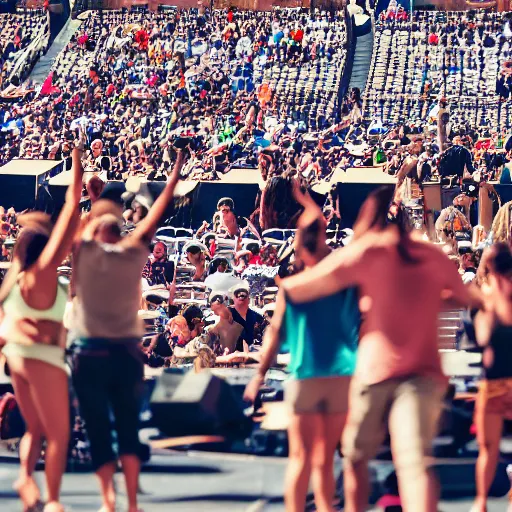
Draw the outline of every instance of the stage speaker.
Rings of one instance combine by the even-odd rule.
[[[190,371],[184,375],[180,375],[173,369],[167,369],[162,375],[157,382],[151,398],[150,405],[153,418],[153,424],[164,434],[171,437],[195,435],[222,435],[226,437],[244,437],[250,433],[252,421],[244,415],[242,399],[236,396],[229,384],[221,378],[215,377],[209,370],[198,373]]]

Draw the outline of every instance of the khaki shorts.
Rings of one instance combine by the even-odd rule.
[[[395,379],[372,385],[363,385],[354,378],[350,390],[350,410],[343,436],[342,445],[344,457],[353,462],[374,458],[386,435],[389,423],[394,464],[397,470],[426,468],[429,464],[433,440],[437,432],[439,420],[447,385],[439,379],[418,376],[409,378]]]
[[[336,377],[314,378],[300,380],[294,379],[288,382],[285,389],[285,400],[291,406],[294,413],[299,414],[309,414],[313,413],[324,414],[340,414],[348,412],[349,389],[351,377],[346,376],[342,377]]]

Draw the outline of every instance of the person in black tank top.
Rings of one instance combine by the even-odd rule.
[[[479,385],[475,411],[475,422],[477,429],[477,437],[480,451],[476,466],[476,477],[477,495],[471,512],[485,512],[488,493],[494,477],[498,460],[502,429],[504,419],[512,419],[512,252],[507,244],[496,244],[485,253],[481,261],[480,270],[484,305],[475,318],[475,330],[478,343],[483,346],[483,378]]]

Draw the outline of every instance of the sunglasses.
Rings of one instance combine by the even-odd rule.
[[[237,293],[236,295],[235,293],[235,298],[242,300],[246,300],[248,298],[248,294],[246,293]]]
[[[224,301],[224,297],[222,296],[216,296],[212,298],[211,303],[218,302],[220,304],[222,304]]]

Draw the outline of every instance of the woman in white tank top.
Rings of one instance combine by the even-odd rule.
[[[70,427],[69,422],[68,378],[64,365],[64,349],[61,341],[62,323],[66,301],[66,293],[58,285],[57,269],[71,249],[74,234],[79,222],[79,204],[82,187],[82,167],[80,161],[80,151],[77,147],[73,153],[73,184],[68,188],[65,204],[54,227],[44,213],[35,212],[20,216],[18,220],[23,227],[16,244],[12,266],[0,289],[0,320],[0,344],[4,346],[3,352],[8,362],[15,394],[26,425],[26,432],[20,443],[20,476],[15,485],[26,511],[33,510],[40,504],[40,492],[33,478],[35,466],[41,455],[42,439],[46,439],[45,467],[47,490],[46,512],[61,512],[63,508],[59,502],[61,479],[66,466]]]

